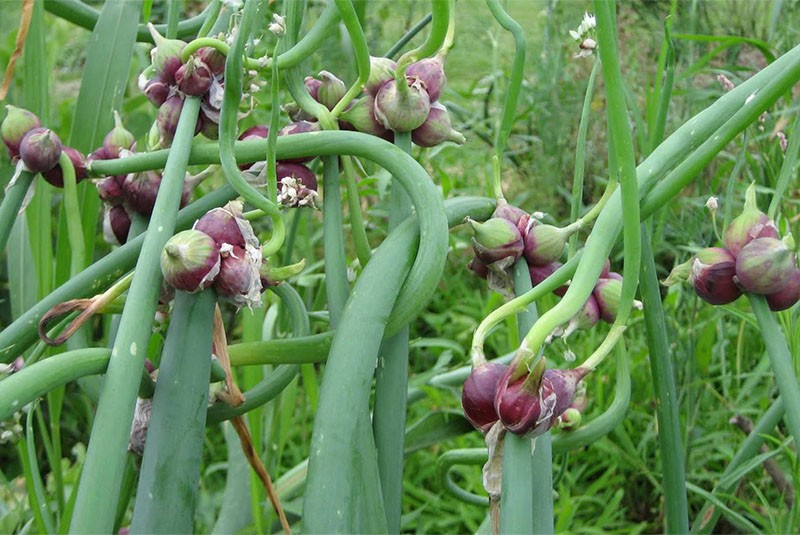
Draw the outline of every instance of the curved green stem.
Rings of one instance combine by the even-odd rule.
[[[617,316],[615,323],[622,325],[626,324],[632,308],[638,283],[641,260],[640,212],[639,197],[633,142],[631,134],[616,42],[615,0],[594,0],[597,21],[598,45],[606,88],[607,104],[607,116],[610,138],[614,141],[612,146],[617,155],[616,160],[619,166],[623,227],[624,257],[623,286]]]
[[[79,0],[45,0],[44,6],[47,11],[53,14],[88,30],[93,30],[100,15],[99,11]],[[176,37],[181,38],[191,37],[201,28],[208,14],[208,8],[201,13],[178,23]],[[140,24],[137,31],[137,42],[153,43],[153,40],[145,24]],[[168,27],[164,24],[154,26],[163,35]]]
[[[431,13],[432,17],[431,30],[425,42],[417,48],[407,52],[398,59],[395,75],[399,83],[397,86],[400,91],[409,89],[405,80],[406,68],[412,63],[421,59],[431,56],[440,50],[447,37],[450,19],[450,0],[431,0]]]
[[[330,35],[339,21],[339,11],[334,0],[329,0],[325,8],[313,25],[294,46],[283,52],[277,56],[277,65],[280,70],[296,67],[318,49]],[[273,60],[270,58],[262,62],[265,67],[271,67]]]
[[[202,25],[197,34],[197,38],[204,38],[211,32],[219,17],[222,5],[222,0],[211,0],[206,11],[206,14]]]
[[[334,117],[338,117],[346,108],[351,101],[360,94],[369,78],[371,66],[370,57],[365,35],[351,0],[334,0],[339,11],[341,19],[349,34],[355,57],[358,75],[356,82],[351,86],[330,112]]]
[[[150,225],[146,234],[112,352],[112,357],[101,393],[70,529],[73,533],[109,531],[113,525],[116,503],[124,469],[126,451],[131,419],[139,385],[138,377],[143,366],[160,287],[156,282],[161,280],[159,261],[161,250],[174,229],[192,140],[200,106],[199,99],[187,98],[184,104],[155,205]]]
[[[457,485],[451,476],[452,467],[458,465],[475,465],[479,466],[487,462],[487,452],[486,448],[472,448],[470,449],[455,449],[447,451],[438,457],[436,463],[436,470],[443,487],[453,496],[467,503],[485,507],[489,505],[489,501],[488,497],[468,492]]]
[[[12,186],[5,191],[5,195],[0,206],[0,254],[5,250],[7,243],[14,221],[18,216],[18,212],[31,185],[36,175],[28,171],[23,171]]]
[[[385,54],[385,57],[391,59],[398,54],[402,48],[431,22],[433,14],[429,13],[418,22],[403,35]]]
[[[64,190],[64,207],[66,214],[71,255],[70,260],[70,275],[74,276],[80,272],[84,267],[85,255],[85,247],[82,227],[81,222],[75,171],[70,158],[65,152],[62,152],[59,159],[59,164],[62,170]]]
[[[515,44],[514,58],[504,102],[501,122],[495,136],[495,150],[498,160],[502,158],[511,130],[515,121],[517,102],[523,80],[526,46],[526,38],[522,28],[503,8],[498,0],[487,0],[488,7],[499,24],[513,35]]]
[[[282,247],[285,237],[285,227],[278,206],[262,195],[245,180],[237,166],[234,150],[234,144],[237,137],[236,131],[239,105],[242,97],[243,57],[245,45],[250,36],[252,24],[256,16],[258,3],[250,0],[246,5],[239,28],[236,34],[225,65],[225,87],[223,103],[220,111],[219,140],[220,162],[226,177],[235,190],[248,202],[268,215],[273,223],[272,234],[262,248],[263,255],[267,257],[276,253]]]

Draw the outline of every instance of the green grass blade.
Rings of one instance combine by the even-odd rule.
[[[154,397],[131,527],[131,533],[188,533],[193,531],[194,512],[196,507],[204,438],[212,344],[212,329],[216,299],[216,293],[210,288],[195,295],[177,291],[171,320],[159,370],[159,378]]]

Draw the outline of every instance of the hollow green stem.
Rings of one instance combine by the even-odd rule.
[[[337,6],[342,21],[349,35],[355,57],[358,75],[356,82],[351,86],[331,111],[332,117],[337,117],[343,112],[353,99],[360,94],[369,78],[371,66],[370,57],[365,35],[351,0],[334,0]]]
[[[219,140],[220,162],[227,180],[246,201],[265,212],[270,218],[273,224],[271,237],[262,247],[263,256],[268,257],[276,253],[281,247],[285,238],[285,227],[278,206],[260,193],[245,180],[237,166],[234,150],[239,106],[242,97],[243,59],[244,47],[251,33],[252,23],[256,17],[258,2],[250,1],[246,4],[239,28],[233,41],[225,66],[225,87],[223,103],[220,111]]]
[[[567,282],[574,272],[578,265],[580,254],[579,252],[565,264],[545,280],[533,288],[507,302],[488,314],[481,322],[474,332],[471,347],[471,357],[473,366],[485,362],[484,347],[485,340],[492,328],[508,317],[518,313],[526,308],[530,304],[551,292]]]
[[[131,533],[187,533],[192,531],[197,498],[205,432],[206,410],[211,362],[213,319],[217,298],[213,289],[208,289],[196,294],[190,294],[180,291],[176,292],[174,308],[160,364],[158,382],[154,397],[131,526]]]
[[[211,32],[219,17],[222,5],[222,0],[211,0],[206,11],[202,26],[197,33],[197,38],[204,38]]]
[[[7,189],[4,197],[0,206],[0,253],[4,252],[14,221],[18,216],[18,212],[29,189],[36,175],[27,171],[23,171],[17,179],[13,186]]]
[[[487,0],[487,4],[494,17],[501,26],[513,35],[515,46],[514,56],[504,102],[501,122],[496,132],[494,144],[498,159],[502,159],[509,136],[515,120],[517,103],[523,79],[526,48],[526,38],[522,28],[503,8],[498,0]]]
[[[66,219],[67,223],[71,254],[70,261],[70,273],[72,277],[77,274],[84,268],[85,254],[85,247],[82,227],[80,217],[80,209],[79,205],[75,171],[70,158],[65,152],[62,152],[59,159],[59,164],[62,170],[64,189],[64,207],[66,211]]]
[[[326,156],[323,161],[323,187],[324,195],[323,222],[324,232],[323,236],[326,291],[331,328],[335,329],[338,325],[350,291],[350,287],[347,276],[347,267],[343,234],[342,209],[338,158],[334,156]]]
[[[365,266],[371,256],[371,248],[366,233],[366,228],[362,216],[360,199],[354,166],[352,160],[349,156],[342,156],[341,159],[344,174],[350,222],[351,232],[357,257],[361,266]]]
[[[598,45],[606,88],[609,135],[613,142],[612,146],[617,155],[616,160],[619,166],[623,227],[624,257],[623,286],[617,316],[615,322],[624,325],[629,317],[638,285],[639,271],[641,263],[640,209],[637,177],[633,143],[625,100],[624,83],[621,74],[616,42],[615,1],[595,0],[595,9],[597,21]]]
[[[177,27],[180,17],[181,0],[169,0],[168,3],[167,17],[165,37],[168,39],[174,39],[177,35]]]
[[[485,507],[489,505],[489,501],[488,497],[472,493],[464,490],[452,479],[452,467],[459,465],[483,465],[487,460],[487,452],[486,448],[470,448],[468,449],[453,449],[445,452],[438,457],[436,463],[436,470],[438,475],[438,479],[442,482],[443,487],[453,496],[467,503]]]
[[[589,119],[591,115],[591,105],[597,74],[599,70],[599,62],[595,61],[588,81],[582,109],[576,145],[576,150],[570,211],[570,221],[577,221],[581,214],[585,179],[586,143]],[[578,237],[577,233],[569,237],[568,256],[572,257],[577,250],[578,244]]]
[[[395,57],[403,47],[430,23],[432,19],[432,14],[430,12],[405,33],[385,54],[385,57],[391,59]]]
[[[44,6],[47,11],[72,23],[89,30],[93,30],[100,16],[99,11],[80,0],[45,0]],[[194,35],[203,24],[208,14],[209,8],[194,17],[178,22],[176,37],[185,38]],[[152,43],[153,40],[145,24],[139,24],[136,38],[138,42]],[[168,27],[164,24],[154,26],[162,34],[166,32]]]
[[[782,332],[774,315],[770,310],[765,298],[759,295],[748,294],[753,312],[759,325],[759,329],[767,350],[780,394],[786,409],[785,420],[791,434],[797,443],[800,438],[800,387],[794,368],[792,355]]]
[[[184,104],[157,198],[150,225],[146,234],[112,352],[112,357],[101,393],[70,529],[75,532],[109,531],[113,525],[116,502],[123,472],[128,435],[139,382],[130,378],[138,378],[143,365],[160,286],[153,281],[161,281],[159,262],[161,250],[174,229],[192,140],[199,109],[199,99],[187,98]]]
[[[549,430],[533,440],[508,433],[504,438],[502,486],[500,509],[500,533],[553,533],[553,482],[551,436]],[[527,263],[524,259],[519,259],[514,265],[514,290],[519,295],[531,291],[531,281]],[[523,336],[535,322],[538,314],[534,303],[517,311],[517,318],[519,336]]]
[[[277,202],[277,194],[278,188],[277,179],[276,156],[276,145],[281,111],[279,102],[280,94],[280,79],[277,65],[275,62],[271,68],[271,88],[270,92],[271,104],[269,128],[267,138],[266,168],[267,180],[267,197],[272,203]],[[276,54],[281,44],[279,40],[275,48]]]
[[[448,33],[450,18],[450,0],[431,0],[431,13],[432,17],[431,26],[431,30],[425,42],[417,48],[407,52],[400,57],[397,61],[395,76],[398,82],[397,86],[399,92],[408,91],[408,86],[405,79],[405,73],[408,65],[420,59],[428,57],[436,53],[442,46]]]
[[[649,233],[645,230],[642,234],[641,256],[642,260],[641,287],[651,371],[656,400],[656,413],[659,431],[658,438],[660,446],[665,504],[665,532],[670,533],[688,533],[688,508],[686,490],[686,475],[679,409],[679,403],[675,383],[675,375],[672,364],[673,357],[669,347],[659,286]]]

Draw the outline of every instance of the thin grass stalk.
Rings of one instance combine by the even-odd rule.
[[[764,414],[748,435],[726,467],[712,491],[713,495],[722,495],[730,493],[740,481],[729,479],[730,475],[746,462],[751,459],[757,454],[767,435],[773,431],[775,427],[785,415],[785,407],[782,398],[778,397]],[[714,529],[719,518],[723,511],[708,500],[696,517],[691,529],[692,534],[711,534]]]
[[[389,533],[399,533],[402,509],[403,455],[405,434],[409,355],[409,327],[406,325],[393,335],[382,340],[376,372],[375,395],[372,426],[378,462],[378,468]],[[408,196],[396,180],[391,185],[390,198],[389,231],[393,230],[411,214],[411,204]],[[395,132],[395,145],[408,154],[411,152],[411,132]]]
[[[158,382],[153,402],[131,526],[131,533],[192,533],[197,498],[205,432],[206,411],[212,346],[212,328],[217,296],[212,288],[196,294],[176,291],[175,302],[159,369]]]
[[[25,437],[18,442],[18,452],[22,462],[29,502],[36,523],[41,533],[55,533],[55,525],[49,509],[46,491],[42,481],[36,453],[35,438],[33,427],[33,416],[38,407],[38,403],[31,407],[26,416]]]
[[[792,355],[774,314],[769,307],[763,295],[748,294],[749,299],[760,330],[775,377],[776,383],[785,407],[785,420],[790,432],[796,443],[800,440],[800,387],[794,367]]]
[[[324,194],[323,219],[323,238],[325,273],[325,285],[331,329],[335,329],[338,325],[351,288],[347,278],[347,269],[343,231],[343,223],[339,168],[337,156],[328,156],[323,159],[323,190]]]
[[[500,533],[554,533],[553,518],[552,454],[549,431],[533,440],[506,432],[504,440],[502,486],[500,508]],[[531,289],[531,282],[527,262],[523,259],[519,259],[514,266],[514,286],[516,295],[523,294]],[[535,304],[531,304],[517,314],[518,334],[523,337],[536,320],[538,315]]]
[[[656,415],[659,432],[658,437],[660,447],[665,507],[665,532],[670,533],[688,533],[688,509],[686,489],[686,475],[679,408],[679,402],[675,384],[675,375],[672,363],[672,354],[669,347],[664,313],[649,232],[643,227],[642,240],[641,295],[644,307],[644,315],[650,364],[656,403]]]
[[[187,98],[184,104],[151,219],[143,244],[112,353],[112,357],[100,397],[70,531],[79,532],[109,531],[113,525],[113,518],[123,471],[128,434],[139,382],[130,379],[139,377],[145,358],[145,349],[151,333],[151,326],[160,288],[161,277],[159,259],[162,248],[174,230],[190,149],[200,105],[197,98]]]

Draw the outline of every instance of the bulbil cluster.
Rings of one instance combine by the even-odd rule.
[[[218,294],[239,306],[258,306],[262,287],[260,272],[262,261],[261,247],[250,224],[242,215],[242,204],[233,200],[224,207],[213,209],[196,221],[192,229],[180,232],[169,239],[161,253],[161,269],[166,283],[178,290],[193,293],[214,286]]]
[[[722,247],[707,247],[698,252],[687,262],[676,267],[664,283],[668,285],[688,279],[698,296],[710,304],[721,305],[732,303],[744,292],[765,296],[771,310],[776,311],[788,309],[800,300],[800,275],[793,240],[790,235],[781,238],[775,222],[757,208],[755,186],[751,185],[747,190],[745,203],[742,213],[730,222],[724,233]]]
[[[42,127],[41,120],[33,113],[27,110],[13,106],[6,105],[7,114],[0,127],[0,134],[10,157],[14,163],[21,161],[27,170],[33,173],[40,173],[45,180],[55,187],[63,188],[63,173],[59,162],[62,152],[68,155],[74,168],[76,181],[79,182],[87,177],[87,162],[84,155],[72,147],[64,146],[56,133],[50,129]]]
[[[464,136],[453,129],[448,110],[438,101],[445,84],[444,60],[441,55],[411,63],[405,71],[404,83],[399,82],[395,75],[397,64],[388,58],[372,57],[370,74],[362,95],[350,103],[341,116],[339,123],[340,128],[374,135],[392,141],[394,132],[411,132],[412,140],[417,146],[432,147],[448,141],[460,144],[465,142]],[[345,94],[346,88],[344,82],[329,72],[321,71],[317,78],[308,76],[305,80],[306,89],[315,100],[332,110]]]
[[[582,367],[567,370],[547,369],[543,358],[533,371],[520,373],[516,367],[493,362],[486,362],[475,367],[465,383],[462,392],[462,406],[466,417],[474,427],[486,433],[500,420],[505,429],[515,434],[532,438],[546,432],[555,426],[573,429],[580,413],[578,408],[573,407],[578,401],[579,383],[590,370]]]
[[[201,108],[195,128],[195,133],[201,133],[209,139],[214,140],[218,138],[219,115],[224,91],[224,80],[225,56],[214,48],[208,47],[200,48],[183,63],[182,53],[187,43],[181,40],[163,38],[152,25],[148,25],[156,46],[151,52],[151,65],[139,76],[139,88],[158,109],[158,113],[154,127],[153,144],[163,147],[169,147],[173,140],[186,95],[201,98]]]

